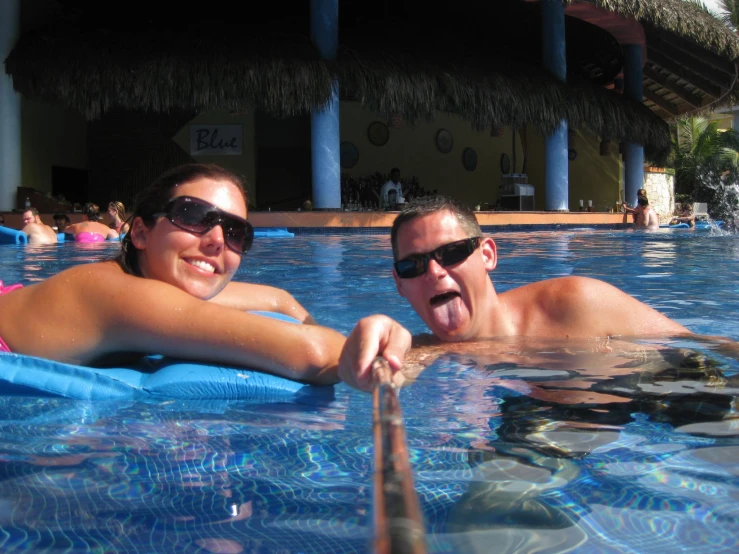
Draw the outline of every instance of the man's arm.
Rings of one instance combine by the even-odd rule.
[[[410,332],[403,327],[399,323],[384,315],[373,315],[364,318],[359,321],[347,339],[340,356],[338,374],[340,379],[355,388],[366,391],[370,391],[373,383],[372,364],[376,357],[381,356],[387,360],[394,374],[393,381],[397,384],[401,384],[403,380],[401,370],[406,355],[411,346],[412,341]]]

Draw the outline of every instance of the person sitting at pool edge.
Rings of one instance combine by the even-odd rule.
[[[254,237],[252,226],[247,221],[247,201],[241,180],[232,173],[215,165],[190,164],[168,171],[141,193],[134,211],[130,230],[121,243],[121,252],[117,259],[75,266],[38,283],[0,295],[0,349],[80,365],[104,366],[126,364],[146,354],[160,354],[179,358],[246,367],[310,383],[329,384],[337,382],[338,361],[346,337],[331,329],[314,324],[306,310],[287,292],[273,287],[231,281]],[[298,319],[303,325],[253,314],[246,310],[263,310],[283,313]]]
[[[436,341],[455,342],[496,337],[581,338],[623,336],[671,336],[691,334],[686,328],[606,282],[586,277],[574,276],[550,279],[529,284],[498,294],[489,274],[499,262],[494,239],[483,235],[473,212],[449,198],[437,196],[416,199],[397,215],[392,227],[393,275],[399,295],[405,297],[434,335]],[[375,317],[359,322],[348,338],[342,356],[340,377],[350,385],[367,391],[372,385],[371,365],[376,355],[384,355],[394,371],[398,372],[411,345],[410,333],[389,317]]]
[[[99,208],[96,204],[90,203],[86,203],[83,208],[84,221],[77,223],[68,225],[64,230],[65,235],[73,236],[76,242],[102,242],[108,239],[117,239],[119,235],[117,231],[100,222],[101,217]]]
[[[696,218],[693,212],[692,206],[689,204],[683,204],[679,215],[672,218],[669,224],[674,225],[682,223],[686,223],[691,227],[695,227],[695,220]]]
[[[32,207],[25,210],[22,214],[24,226],[21,231],[27,235],[28,243],[33,245],[50,244],[58,243],[58,236],[51,227],[43,223],[36,208]]]

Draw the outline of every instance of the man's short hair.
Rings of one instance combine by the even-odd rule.
[[[60,220],[64,220],[68,223],[70,223],[70,219],[67,214],[61,213],[56,213],[58,214],[54,214],[53,218],[55,221]]]
[[[28,207],[30,208],[26,208],[23,213],[30,212],[31,212],[34,217],[40,217],[40,215],[38,209],[34,207]]]
[[[450,211],[457,219],[468,237],[483,235],[480,226],[472,210],[453,199],[442,195],[415,198],[405,207],[401,211],[394,221],[391,231],[391,242],[394,260],[397,260],[398,250],[398,236],[400,228],[405,223],[424,216],[444,211]]]
[[[396,172],[400,173],[400,169],[396,167],[394,167],[392,168],[390,173],[392,174],[392,173]]]

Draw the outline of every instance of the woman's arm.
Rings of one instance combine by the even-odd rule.
[[[103,356],[119,352],[169,355],[193,360],[247,367],[306,382],[328,384],[337,382],[338,361],[345,339],[340,333],[321,326],[296,324],[256,315],[197,299],[167,283],[125,275],[116,264],[108,262],[77,266],[34,286],[26,287],[2,298],[0,334],[14,352],[79,364],[89,364]]]
[[[306,324],[315,324],[315,321],[304,307],[289,293],[285,290],[270,286],[238,282],[231,282],[216,296],[209,301],[220,305],[244,311],[266,311],[275,312],[290,316]]]

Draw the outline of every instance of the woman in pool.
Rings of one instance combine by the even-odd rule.
[[[118,201],[108,203],[108,214],[111,220],[111,228],[115,230],[120,235],[125,235],[128,231],[130,227],[128,223],[125,221],[126,217],[124,204]]]
[[[122,252],[116,260],[76,266],[39,283],[0,296],[0,335],[9,351],[83,365],[104,365],[155,353],[193,360],[244,366],[303,381],[328,384],[337,382],[338,361],[345,339],[339,332],[313,324],[306,310],[285,291],[265,286],[230,281],[252,243],[253,230],[247,219],[247,204],[241,181],[233,174],[214,165],[188,164],[168,171],[140,195],[133,214],[130,231],[122,241]],[[267,310],[288,314],[307,324],[300,325],[249,313],[245,310]]]
[[[100,222],[101,217],[99,207],[92,203],[86,203],[82,209],[85,220],[79,223],[68,225],[64,230],[65,235],[74,237],[75,242],[102,242],[108,239],[113,239],[118,238],[119,234],[116,230],[111,228]]]

